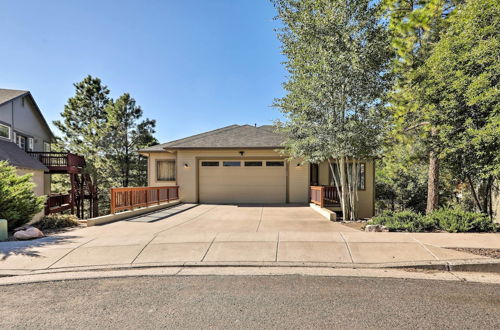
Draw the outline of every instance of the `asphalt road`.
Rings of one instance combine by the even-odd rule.
[[[263,329],[380,328],[411,329],[415,328],[500,329],[500,286],[491,284],[373,278],[349,278],[289,276],[178,276],[174,277],[138,277],[111,279],[64,281],[6,286],[0,286],[0,329],[21,328],[82,329],[135,328],[240,329]]]

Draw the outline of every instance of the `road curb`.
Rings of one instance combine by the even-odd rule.
[[[215,267],[224,268],[248,268],[252,267],[267,268],[313,268],[350,269],[414,269],[444,271],[495,273],[500,274],[500,260],[492,259],[485,260],[481,259],[472,260],[468,259],[462,260],[444,261],[409,262],[393,263],[373,263],[367,264],[357,263],[337,263],[291,262],[181,262],[159,263],[123,264],[55,268],[32,270],[0,270],[0,277],[21,276],[27,275],[46,274],[77,272],[121,270],[147,268],[211,268]]]

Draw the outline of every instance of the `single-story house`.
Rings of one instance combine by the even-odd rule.
[[[218,129],[142,149],[140,153],[148,158],[148,186],[179,186],[180,201],[192,203],[229,204],[309,204],[311,186],[334,186],[327,160],[318,164],[310,164],[297,159],[290,159],[282,154],[284,137],[274,131],[273,126],[232,125]],[[374,216],[374,160],[360,161],[360,175],[358,188],[359,204],[359,217],[364,218]],[[339,210],[339,206],[331,202],[330,209]]]

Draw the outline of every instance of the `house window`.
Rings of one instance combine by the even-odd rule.
[[[160,181],[175,181],[176,179],[176,175],[175,160],[159,160],[156,162],[157,172],[157,180]]]
[[[266,164],[267,167],[276,167],[276,166],[280,167],[284,166],[284,162],[282,161],[267,161]]]
[[[51,144],[47,142],[44,141],[43,144],[43,151],[46,152],[51,152]]]
[[[241,162],[237,161],[224,161],[223,164],[223,166],[230,167],[236,167],[241,166]]]
[[[10,127],[6,125],[0,124],[0,136],[1,138],[10,139]]]
[[[219,166],[219,162],[217,161],[203,161],[201,164],[202,166],[213,167]]]
[[[26,150],[26,138],[25,136],[17,135],[17,144],[22,150]]]
[[[34,139],[32,138],[28,138],[28,151],[33,151],[34,147]]]
[[[262,162],[260,161],[245,161],[245,163],[244,163],[246,167],[258,167],[262,166]]]
[[[356,171],[358,176],[357,189],[360,190],[365,190],[366,188],[366,164],[364,163],[360,163],[356,164]],[[340,182],[339,173],[337,164],[332,164],[332,167],[338,182]],[[336,186],[334,178],[332,175],[332,171],[330,170],[329,170],[330,184],[332,186]],[[352,164],[348,164],[346,170],[350,172],[349,173],[345,173],[350,177],[351,176],[352,166]]]

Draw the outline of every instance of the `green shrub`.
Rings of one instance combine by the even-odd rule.
[[[497,226],[493,222],[487,215],[480,213],[468,212],[456,209],[442,209],[433,212],[426,217],[437,223],[440,229],[450,232],[482,232],[495,231]]]
[[[7,219],[9,230],[23,225],[32,220],[33,216],[42,210],[44,206],[45,200],[45,196],[37,197],[33,190],[34,184],[31,180],[32,175],[28,174],[20,176],[16,174],[16,169],[5,161],[0,161],[0,219]]]
[[[41,220],[32,225],[42,230],[47,229],[54,229],[70,227],[74,227],[79,225],[78,219],[75,215],[67,214],[55,214],[44,217]]]
[[[469,212],[457,209],[442,209],[425,216],[420,214],[409,211],[396,212],[388,211],[384,212],[380,215],[373,218],[370,223],[383,225],[391,231],[401,231],[418,232],[439,230],[443,230],[449,232],[487,232],[499,230],[497,226],[486,215],[479,213]]]
[[[431,231],[436,229],[436,223],[431,219],[429,219],[422,215],[418,213],[407,211],[397,212],[387,211],[378,216],[373,218],[372,221],[373,224],[379,224],[383,225],[389,229],[389,231],[408,231],[412,232]]]

